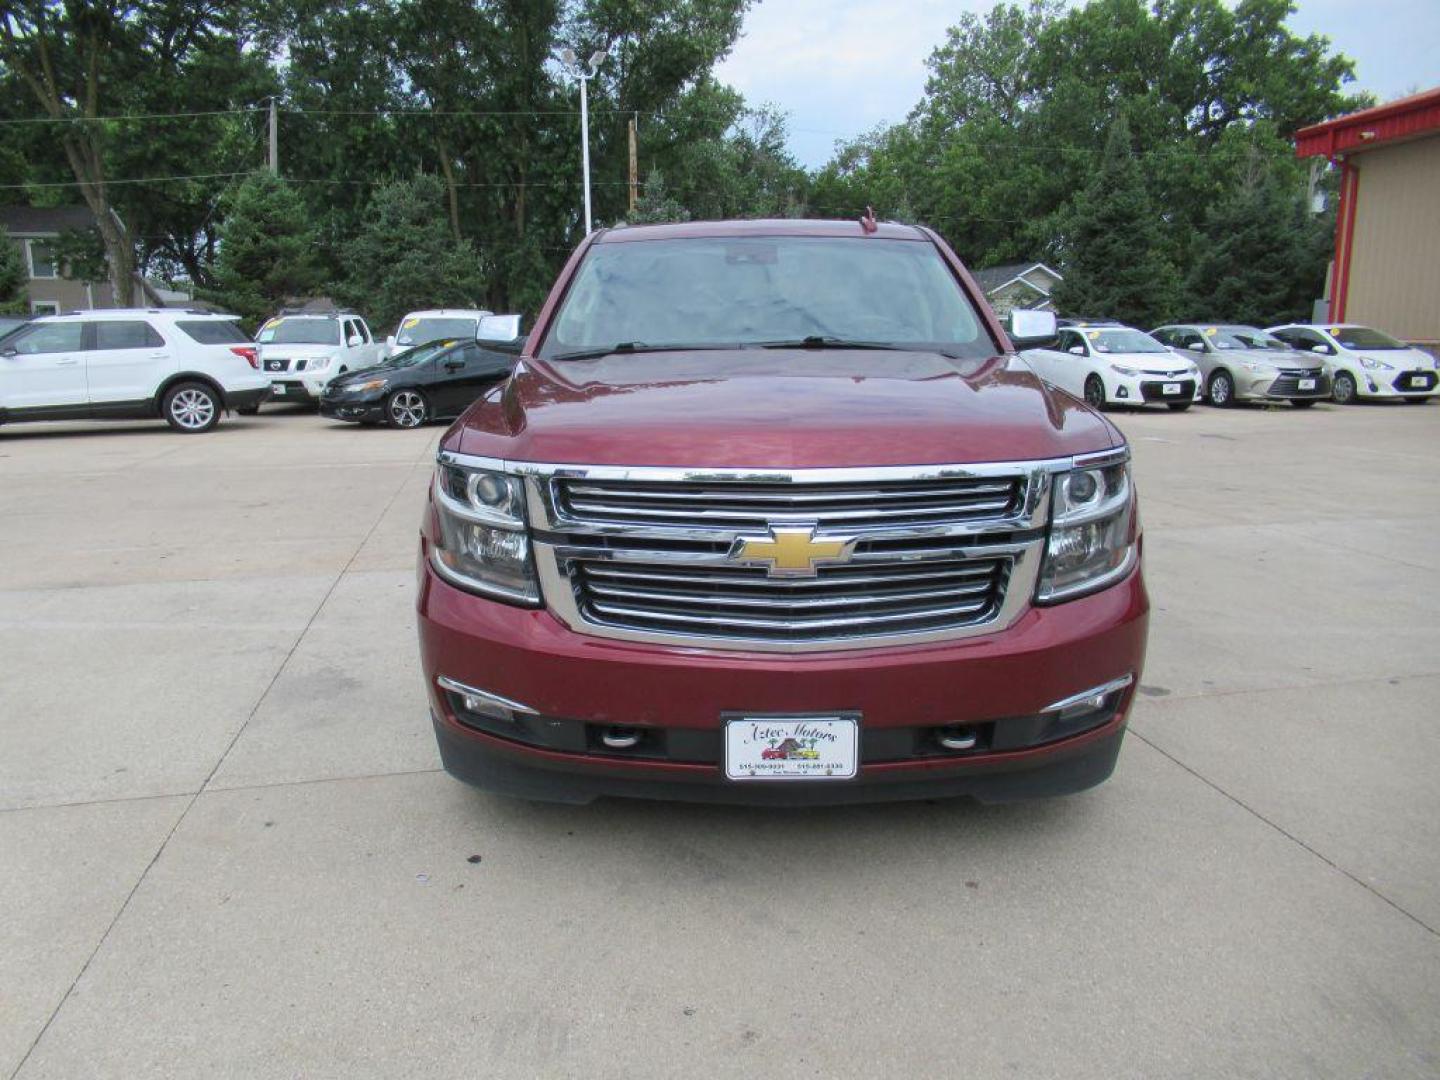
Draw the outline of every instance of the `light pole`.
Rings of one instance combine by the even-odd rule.
[[[598,50],[592,54],[587,62],[588,74],[578,65],[576,55],[572,49],[566,48],[561,52],[561,59],[565,66],[570,69],[580,83],[582,136],[582,160],[585,224],[586,236],[592,231],[592,214],[588,136],[588,107],[587,82],[597,74],[599,65],[607,54],[602,50]]]

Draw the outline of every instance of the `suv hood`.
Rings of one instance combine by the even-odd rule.
[[[1321,357],[1316,354],[1308,354],[1294,350],[1283,351],[1271,349],[1227,349],[1216,349],[1214,354],[1222,362],[1228,359],[1246,362],[1263,364],[1282,369],[1295,369],[1320,370],[1322,366]]]
[[[533,462],[733,468],[802,468],[961,463],[1052,458],[1107,449],[1123,441],[1113,425],[1071,397],[1046,388],[1018,358],[998,356],[983,361],[953,360],[930,352],[738,349],[609,356],[580,362],[524,360],[503,388],[479,401],[446,436],[445,448],[467,454]]]
[[[258,345],[261,357],[295,358],[337,354],[343,348],[341,344],[270,343]]]

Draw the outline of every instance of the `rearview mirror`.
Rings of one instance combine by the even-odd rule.
[[[509,315],[487,315],[480,318],[476,334],[477,340],[488,341],[508,342],[520,337],[521,316],[517,314]]]
[[[1058,327],[1056,315],[1049,311],[1026,309],[1015,309],[1010,314],[1009,336],[1014,347],[1018,349],[1045,347],[1054,344],[1058,334]]]

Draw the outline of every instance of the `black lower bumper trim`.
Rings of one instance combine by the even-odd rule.
[[[342,402],[322,398],[319,407],[320,414],[328,418],[347,421],[384,420],[383,404],[378,402]]]
[[[258,406],[272,399],[272,388],[268,386],[259,389],[235,391],[227,391],[225,395],[226,407],[233,409],[243,409]]]
[[[732,782],[724,780],[718,766],[712,774],[684,779],[657,779],[602,765],[589,767],[508,748],[457,731],[432,716],[444,768],[455,778],[497,794],[538,801],[583,804],[605,797],[777,806],[837,805],[968,796],[984,803],[1004,803],[1076,793],[1101,783],[1112,774],[1125,728],[1076,746],[1058,742],[1044,754],[968,763],[960,762],[940,775],[918,776],[914,770],[889,770],[850,781],[781,782]]]

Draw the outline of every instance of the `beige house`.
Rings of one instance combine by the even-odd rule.
[[[73,206],[49,208],[9,206],[0,208],[0,224],[19,247],[29,274],[26,289],[31,313],[48,314],[64,311],[112,308],[116,306],[113,288],[108,281],[90,282],[69,278],[56,258],[55,247],[63,233],[93,231],[96,219],[88,208]],[[170,290],[137,275],[136,303],[159,307],[189,302],[189,293]]]
[[[1440,347],[1440,193],[1440,88],[1426,92],[1299,130],[1296,137],[1298,157],[1323,157],[1340,168],[1341,178],[1334,260],[1317,320],[1363,323],[1433,351]]]
[[[1054,288],[1064,279],[1061,275],[1041,262],[1009,264],[973,271],[972,275],[984,293],[998,316],[1003,319],[1014,309],[1035,309],[1055,311],[1052,295]]]

